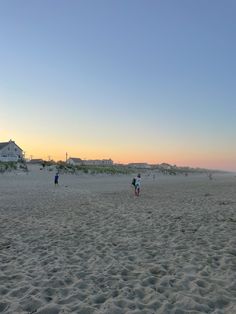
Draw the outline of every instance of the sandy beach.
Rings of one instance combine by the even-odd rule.
[[[156,176],[155,180],[150,176],[142,176],[141,197],[134,197],[131,185],[132,176],[120,175],[60,175],[59,186],[55,187],[53,181],[54,173],[35,169],[28,174],[22,173],[0,174],[0,313],[22,313],[55,314],[59,313],[98,314],[106,314],[197,313],[236,314],[236,175],[216,175],[211,182],[206,175],[174,176]]]

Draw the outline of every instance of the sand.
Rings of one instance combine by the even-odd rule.
[[[34,170],[27,174],[0,174],[0,313],[36,313],[45,314],[68,313],[146,314],[157,313],[215,313],[219,314],[236,313],[236,177],[232,175],[217,175],[211,181],[205,176],[195,175],[185,176],[159,176],[153,181],[152,176],[142,178],[142,188],[140,197],[134,197],[131,185],[132,176],[124,176],[60,175],[58,188],[53,185],[53,172]]]

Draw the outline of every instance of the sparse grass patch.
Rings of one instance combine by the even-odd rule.
[[[116,166],[108,166],[82,165],[78,165],[76,166],[68,164],[64,162],[58,162],[56,166],[57,170],[61,172],[74,174],[80,172],[87,174],[128,174],[133,173],[133,170],[129,169],[128,167]]]
[[[16,170],[17,168],[17,162],[12,162],[13,161],[9,162],[0,162],[0,172],[3,173],[7,171],[9,171],[9,172],[13,170]]]

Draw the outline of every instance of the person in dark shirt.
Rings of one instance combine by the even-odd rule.
[[[59,173],[57,172],[55,176],[54,181],[55,185],[58,185],[59,177]]]

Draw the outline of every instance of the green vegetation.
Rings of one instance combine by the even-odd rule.
[[[82,165],[78,166],[70,165],[64,162],[58,162],[56,167],[59,172],[70,173],[74,173],[82,172],[88,174],[113,174],[111,175],[120,174],[129,174],[134,172],[133,170],[123,166],[95,166],[91,165],[87,166],[88,165]]]
[[[56,162],[52,160],[48,161],[42,161],[41,166],[42,164],[43,169],[45,167],[49,167],[57,164],[56,163]]]
[[[17,168],[17,162],[0,162],[0,173],[3,173],[7,171],[9,172],[13,170],[16,170]]]
[[[222,171],[212,170],[211,170],[200,168],[183,167],[179,167],[175,165],[163,164],[165,165],[161,164],[160,165],[156,165],[152,167],[152,170],[157,170],[161,173],[167,175],[178,175],[178,174],[182,175],[195,174],[205,174],[210,172],[213,173],[218,173],[216,172],[222,173]]]
[[[28,168],[26,162],[24,160],[20,160],[17,162],[12,162],[14,161],[6,162],[1,162],[0,160],[0,173],[9,172],[16,170],[20,170],[23,171],[28,172]]]

